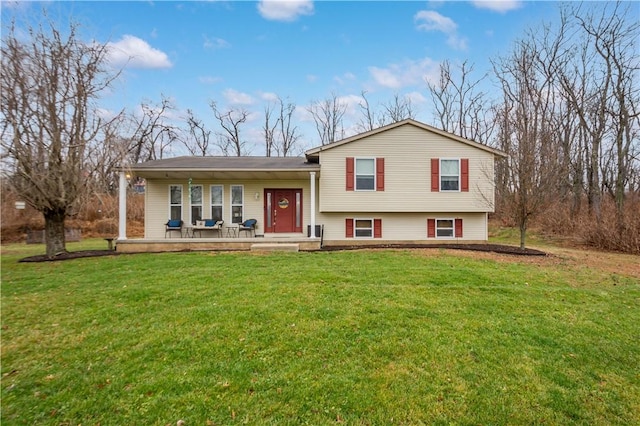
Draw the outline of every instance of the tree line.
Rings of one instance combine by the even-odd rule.
[[[479,75],[471,62],[441,62],[437,81],[424,80],[432,115],[429,125],[501,150],[509,156],[488,173],[496,174],[497,212],[520,229],[522,247],[531,222],[543,216],[545,225],[560,232],[573,232],[577,226],[587,226],[603,238],[619,242],[606,247],[635,252],[640,251],[640,222],[638,211],[640,184],[640,104],[638,39],[640,23],[634,18],[634,3],[594,3],[561,5],[557,22],[526,30],[507,53],[491,59],[491,69]],[[10,28],[2,43],[2,146],[3,172],[14,189],[44,215],[48,234],[56,235],[84,191],[106,193],[116,190],[116,169],[122,165],[165,158],[180,150],[196,156],[218,155],[239,156],[251,154],[270,156],[294,156],[303,153],[303,136],[294,116],[299,107],[288,98],[276,97],[263,107],[261,133],[265,152],[251,152],[245,134],[249,117],[258,113],[236,106],[222,107],[213,99],[209,104],[214,130],[190,109],[180,117],[172,100],[162,94],[159,102],[142,101],[136,114],[123,112],[108,118],[96,113],[101,94],[119,75],[105,67],[106,45],[80,43],[75,23],[64,38],[52,22],[38,28],[32,28],[29,43],[17,37],[14,27]],[[408,118],[416,118],[417,112],[409,97],[397,94],[387,102],[372,106],[365,91],[360,94],[358,122],[346,122],[347,103],[335,93],[304,108],[315,126],[318,143],[324,145],[351,135],[345,129],[366,131]],[[48,254],[64,250],[64,240],[47,246]],[[554,207],[556,221],[547,214]]]

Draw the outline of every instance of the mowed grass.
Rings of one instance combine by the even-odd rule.
[[[28,253],[21,245],[2,249],[2,425],[169,425],[181,419],[188,425],[276,424],[280,425],[371,424],[474,424],[640,425],[640,284],[637,278],[569,265],[558,259],[548,262],[504,261],[441,250],[375,250],[285,254],[215,253],[177,253],[130,255],[35,264],[16,263]]]

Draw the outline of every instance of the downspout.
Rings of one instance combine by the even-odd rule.
[[[316,183],[315,179],[316,175],[316,172],[310,172],[310,191],[311,195],[310,206],[310,211],[311,215],[310,222],[310,238],[316,238],[315,232],[316,222]]]

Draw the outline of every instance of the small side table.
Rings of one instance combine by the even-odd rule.
[[[226,228],[226,237],[230,238],[237,238],[238,236],[238,225],[236,224],[232,224],[234,225],[228,225]]]
[[[194,227],[192,226],[185,226],[184,229],[184,236],[182,237],[186,237],[189,238],[189,237],[193,238],[194,236]]]

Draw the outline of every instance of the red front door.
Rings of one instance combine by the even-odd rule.
[[[302,189],[265,189],[264,199],[265,207],[265,232],[272,233],[283,233],[302,232]]]

